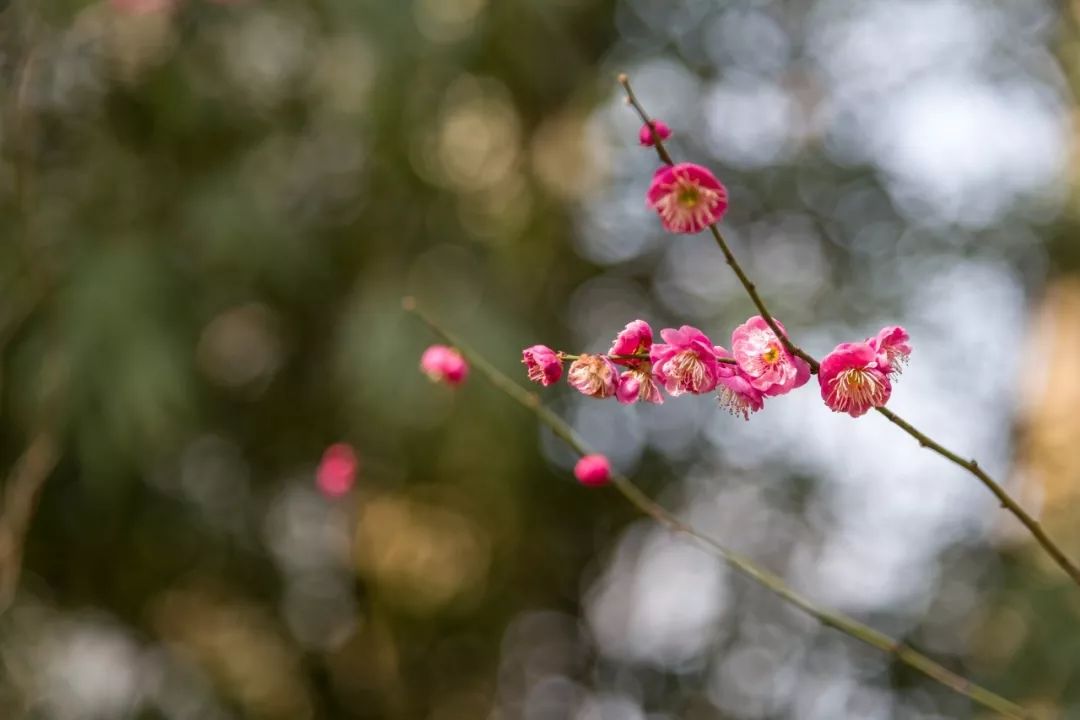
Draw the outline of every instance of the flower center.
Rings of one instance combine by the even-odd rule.
[[[862,368],[849,368],[838,374],[832,381],[832,393],[837,400],[837,404],[840,410],[845,411],[853,407],[875,407],[881,404],[884,393],[884,384],[877,374],[869,372]]]
[[[697,186],[681,183],[677,192],[677,201],[683,208],[692,209],[697,206],[701,198],[701,195]]]
[[[780,352],[779,348],[771,344],[768,349],[761,356],[763,361],[769,364],[775,363],[780,357]]]
[[[673,370],[671,374],[678,378],[683,385],[696,388],[704,384],[705,378],[705,367],[694,350],[684,350],[676,355],[672,360]]]

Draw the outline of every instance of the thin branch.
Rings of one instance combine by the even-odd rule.
[[[747,557],[730,550],[714,539],[696,530],[650,498],[625,476],[613,472],[612,481],[617,490],[639,510],[673,532],[687,537],[711,554],[790,604],[827,626],[886,653],[942,685],[980,705],[1005,717],[1021,719],[1032,717],[1025,709],[999,695],[955,673],[907,645],[839,612],[820,607],[788,586],[779,576],[757,565]],[[595,452],[561,418],[540,403],[538,396],[526,390],[497,369],[484,357],[456,336],[445,330],[410,298],[405,298],[402,307],[418,316],[436,334],[459,350],[477,370],[487,378],[495,387],[532,412],[579,455],[587,455]]]
[[[44,430],[34,438],[16,463],[4,487],[2,514],[0,514],[0,616],[8,609],[14,600],[21,574],[24,544],[40,491],[59,459],[57,442],[50,432]]]
[[[1080,569],[1046,533],[1035,519],[972,459],[966,459],[933,440],[902,418],[886,408],[878,407],[877,411],[918,441],[921,446],[934,452],[972,474],[989,489],[1000,502],[1002,507],[1008,510],[1026,527],[1037,542],[1074,583],[1080,586]],[[738,263],[716,225],[712,224],[709,229],[725,257],[727,263],[733,270],[760,314],[788,351],[804,360],[810,367],[815,374],[820,366],[818,361],[792,342],[781,330],[758,293],[755,286]],[[646,123],[652,121],[633,93],[627,77],[624,73],[618,78],[627,95],[627,99]],[[664,162],[672,164],[671,156],[654,133],[658,153]]]

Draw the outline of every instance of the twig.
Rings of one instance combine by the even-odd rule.
[[[21,574],[24,543],[35,508],[40,490],[58,462],[58,449],[56,441],[50,432],[44,430],[34,438],[16,463],[4,487],[2,514],[0,514],[0,616],[4,613],[13,602]]]
[[[1037,521],[1030,515],[991,477],[972,459],[966,459],[933,440],[896,414],[882,407],[877,407],[877,411],[918,441],[921,446],[934,452],[972,474],[989,489],[1000,502],[1001,506],[1013,514],[1029,531],[1039,544],[1074,583],[1080,586],[1080,570],[1045,532]],[[795,344],[782,332],[758,293],[754,284],[745,273],[729,248],[716,225],[712,224],[709,229],[724,255],[727,263],[733,270],[760,314],[788,351],[807,362],[812,372],[817,373],[820,366],[818,361]],[[637,99],[630,86],[628,77],[623,73],[618,79],[626,93],[628,103],[632,105],[644,122],[651,124],[651,119]],[[672,165],[672,158],[654,131],[656,149],[662,161]]]
[[[673,532],[685,536],[738,571],[772,592],[784,601],[813,617],[823,624],[886,653],[944,686],[982,706],[1005,717],[1021,719],[1032,717],[1025,709],[1001,696],[949,670],[937,662],[908,646],[842,613],[820,607],[788,586],[779,576],[757,565],[746,557],[730,550],[717,541],[693,528],[650,498],[626,477],[613,472],[612,481],[617,490],[639,510]],[[498,389],[529,410],[580,455],[588,455],[594,452],[561,418],[540,403],[537,396],[523,388],[496,368],[483,356],[442,327],[410,298],[405,298],[402,307],[418,316],[436,334],[455,347]]]

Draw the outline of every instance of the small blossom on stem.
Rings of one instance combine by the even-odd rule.
[[[526,365],[529,380],[540,384],[546,387],[555,383],[561,378],[563,370],[563,362],[555,351],[545,345],[535,345],[523,350],[523,356],[522,363]]]
[[[706,168],[692,163],[681,163],[671,166],[660,167],[654,175],[647,194],[647,204],[658,213],[666,230],[676,233],[695,233],[720,220],[728,205],[728,194],[723,184]]]
[[[464,382],[468,374],[468,364],[458,351],[445,345],[433,345],[426,349],[421,358],[420,365],[421,370],[434,382],[441,382],[451,386],[458,386]]]
[[[647,353],[653,344],[653,333],[650,325],[645,321],[638,319],[630,322],[625,327],[617,336],[610,350],[610,355],[633,355]],[[629,364],[637,361],[617,361],[621,364]]]
[[[351,489],[354,483],[358,466],[357,455],[351,446],[345,443],[335,443],[326,449],[316,470],[316,484],[320,491],[327,497],[336,498],[343,496]]]
[[[588,486],[601,486],[606,484],[610,481],[611,473],[610,463],[604,455],[599,454],[585,455],[577,461],[574,470],[575,477],[582,484]]]
[[[672,134],[671,130],[667,124],[659,120],[653,120],[651,130],[649,124],[643,124],[639,132],[639,142],[642,147],[654,147],[655,141],[652,128],[661,141],[666,141]]]
[[[620,375],[616,390],[616,399],[623,404],[630,404],[638,401],[662,404],[663,398],[658,385],[649,369],[649,364],[646,360],[643,367],[625,371]]]
[[[749,420],[749,415],[763,408],[763,394],[753,386],[748,378],[740,369],[730,375],[719,377],[717,387],[717,394],[720,405],[734,416],[742,416],[745,420]]]
[[[581,354],[571,365],[568,372],[568,383],[583,394],[588,396],[602,399],[614,395],[616,390],[618,372],[616,366],[604,355]]]
[[[650,351],[653,373],[673,397],[688,392],[698,394],[713,391],[719,377],[723,372],[712,344],[706,335],[696,328],[683,325],[680,329],[663,329],[660,334],[666,343],[653,345]]]
[[[818,375],[822,397],[828,407],[836,412],[843,412],[858,418],[872,408],[885,406],[891,394],[891,383],[889,377],[889,367],[883,360],[881,355],[867,342],[840,344],[821,361]]]
[[[802,359],[789,354],[781,341],[761,316],[753,316],[732,332],[732,348],[737,365],[755,389],[769,396],[781,395],[805,384],[810,376],[809,366]],[[782,332],[787,332],[782,324],[776,321]]]
[[[907,332],[902,326],[889,326],[884,328],[874,337],[867,340],[868,344],[882,356],[882,367],[888,367],[889,377],[894,381],[898,379],[907,363],[912,350]]]

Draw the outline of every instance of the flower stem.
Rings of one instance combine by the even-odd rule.
[[[719,542],[695,529],[649,497],[625,476],[616,472],[612,474],[612,484],[637,509],[674,533],[685,536],[711,554],[790,604],[827,626],[893,656],[900,662],[918,671],[942,685],[980,705],[1005,717],[1023,720],[1032,717],[1026,710],[1009,700],[951,671],[922,653],[842,613],[818,606],[786,584],[781,577],[759,566],[748,558],[727,548]],[[492,365],[488,360],[459,338],[446,330],[417,305],[413,298],[404,298],[403,307],[416,315],[437,335],[460,351],[472,365],[496,387],[534,414],[580,456],[595,453],[565,421],[539,402],[538,396],[520,386]]]
[[[1035,519],[972,459],[966,459],[933,440],[902,418],[884,407],[876,407],[877,411],[918,441],[921,447],[927,448],[972,474],[990,490],[1004,508],[1013,514],[1027,529],[1044,550],[1075,584],[1080,585],[1080,568],[1069,559],[1061,549],[1046,533]],[[816,374],[820,366],[816,359],[796,345],[782,332],[757,291],[755,284],[751,281],[734,256],[717,227],[714,223],[709,229],[729,265],[734,272],[760,314],[785,347],[788,352],[804,360],[809,365],[812,372]],[[645,122],[650,122],[649,116],[633,93],[626,75],[622,74],[617,78],[627,94],[627,99]],[[662,145],[662,141],[656,136],[656,148],[661,160],[668,164],[672,164],[671,156]]]

